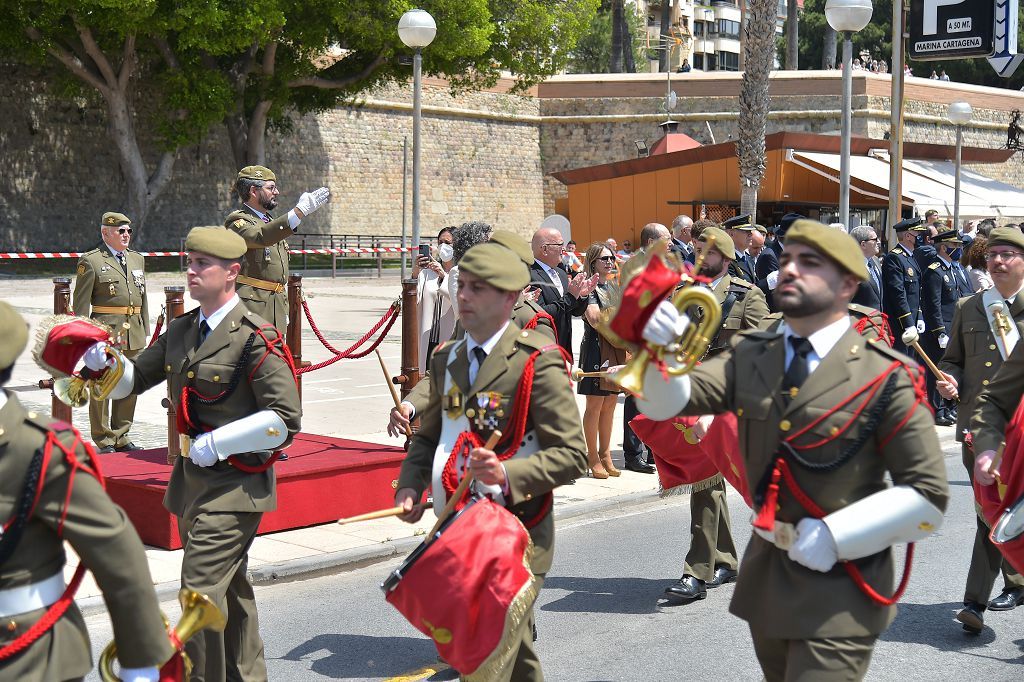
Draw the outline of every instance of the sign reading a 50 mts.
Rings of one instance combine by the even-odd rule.
[[[989,56],[994,53],[994,33],[995,6],[999,0],[912,0],[908,22],[909,42],[909,55],[912,59],[925,61]]]

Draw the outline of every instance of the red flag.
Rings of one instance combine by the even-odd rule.
[[[1024,400],[1018,407],[1006,429],[1006,440],[1002,458],[998,468],[1000,472],[1000,479],[993,485],[983,486],[975,481],[974,488],[976,501],[987,524],[992,527],[1006,510],[1024,495],[1024,453],[1021,452],[1024,447]],[[1024,572],[1024,535],[1005,543],[996,545],[1010,564],[1019,572]]]

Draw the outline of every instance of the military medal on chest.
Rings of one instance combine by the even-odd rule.
[[[109,285],[109,294],[112,296],[116,295],[116,283],[114,282],[110,282]]]
[[[494,392],[479,392],[475,397],[476,409],[470,408],[467,412],[467,417],[474,419],[475,431],[493,431],[497,429],[500,419],[505,415],[501,407],[502,394]]]
[[[270,263],[271,261],[271,248],[267,246],[264,250],[264,262],[266,263]]]

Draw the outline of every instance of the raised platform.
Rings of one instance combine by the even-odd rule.
[[[300,433],[288,449],[289,460],[276,463],[278,508],[265,514],[258,532],[263,534],[320,524],[393,505],[394,486],[404,454],[401,448],[338,438]],[[114,501],[125,509],[145,544],[168,549],[181,548],[175,517],[161,505],[172,467],[166,463],[166,448],[101,455],[101,466],[107,481],[107,490]]]

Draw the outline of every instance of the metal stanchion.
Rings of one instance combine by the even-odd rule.
[[[290,274],[287,287],[288,295],[288,323],[286,333],[286,342],[292,354],[296,369],[308,367],[311,363],[302,360],[302,337],[301,339],[303,314],[302,303],[302,276],[297,274]],[[301,374],[297,376],[297,384],[300,400],[302,396]]]
[[[417,279],[408,279],[402,281],[402,332],[401,375],[393,378],[393,383],[401,386],[401,398],[405,398],[420,379],[420,370],[418,366],[419,346],[419,332],[417,298]]]
[[[167,460],[169,464],[173,462],[175,457],[180,456],[180,440],[176,420],[176,414],[168,383],[168,395],[161,401],[167,412]],[[169,328],[172,321],[184,313],[184,286],[164,286],[165,298],[165,330]]]

